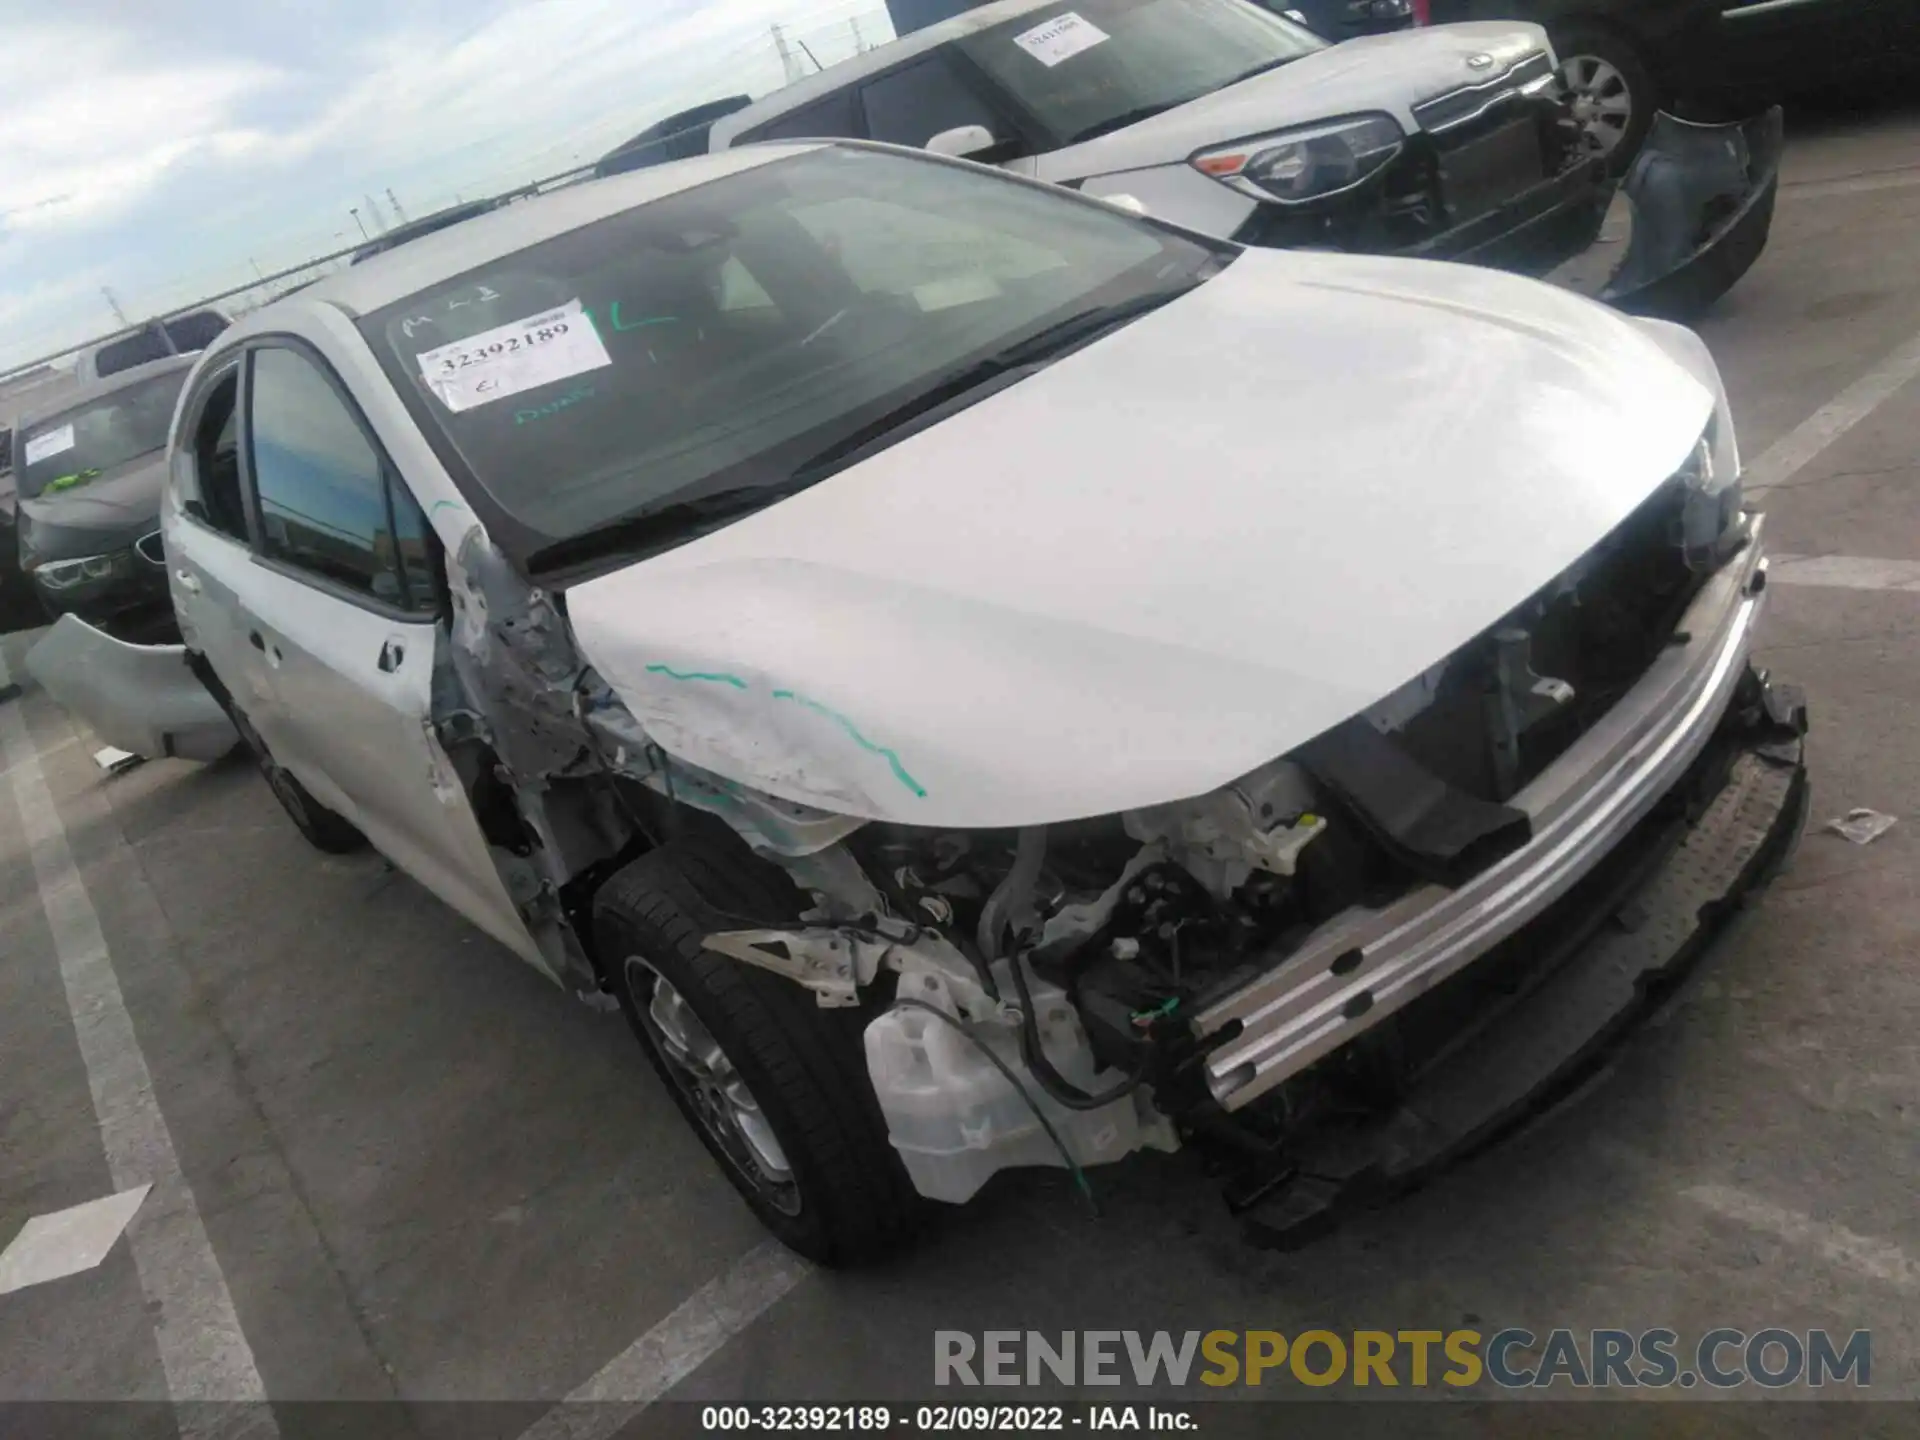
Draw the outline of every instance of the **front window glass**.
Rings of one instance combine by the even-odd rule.
[[[986,359],[1071,317],[1122,315],[1171,299],[1208,273],[1222,251],[1091,203],[974,168],[863,150],[825,147],[720,178],[542,243],[366,317],[360,324],[417,418],[461,459],[498,513],[489,520],[504,545],[537,571],[547,549],[590,561],[598,534],[619,523],[724,494],[764,505],[795,488],[839,446],[885,434],[891,417],[979,372]]]
[[[1314,34],[1241,0],[1073,0],[1031,12],[956,43],[1023,105],[1060,146],[1088,140],[1191,101],[1326,47]]]
[[[256,353],[251,388],[251,438],[263,553],[345,587],[395,605],[406,602],[399,546],[389,514],[386,468],[378,451],[327,378],[302,355],[272,347]]]
[[[187,374],[184,368],[138,381],[24,429],[16,447],[19,493],[27,499],[74,488],[164,449],[174,406]]]

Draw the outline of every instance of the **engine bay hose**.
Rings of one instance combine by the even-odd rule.
[[[1131,1095],[1144,1081],[1152,1052],[1143,1054],[1139,1067],[1128,1077],[1106,1091],[1094,1094],[1083,1091],[1059,1073],[1045,1054],[1040,1035],[1036,1011],[1027,977],[1025,957],[1015,954],[1010,963],[1021,1011],[1021,1053],[1036,1081],[1049,1096],[1064,1107],[1078,1111],[1097,1110]]]

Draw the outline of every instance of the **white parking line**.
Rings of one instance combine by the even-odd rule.
[[[1769,583],[1786,585],[1867,590],[1920,591],[1920,562],[1840,555],[1808,556],[1778,554],[1772,557],[1769,569]]]
[[[1751,497],[1786,483],[1831,445],[1920,374],[1920,335],[1915,335],[1744,468],[1743,477],[1744,492]]]
[[[1866,173],[1816,181],[1789,182],[1782,185],[1779,198],[1784,203],[1878,192],[1920,186],[1920,168],[1902,167],[1894,170]]]
[[[1895,1244],[1856,1233],[1841,1225],[1816,1219],[1720,1183],[1688,1186],[1681,1192],[1684,1198],[1719,1215],[1821,1255],[1826,1260],[1902,1290],[1920,1289],[1920,1264]]]
[[[0,758],[6,765],[59,965],[113,1184],[123,1191],[152,1183],[144,1205],[127,1229],[127,1239],[148,1305],[165,1378],[183,1436],[199,1428],[264,1436],[277,1434],[259,1374],[153,1088],[152,1078],[132,1026],[94,906],[76,865],[18,700],[0,703]],[[230,1411],[213,1402],[256,1402],[243,1411]],[[10,678],[4,653],[0,653],[0,687]]]
[[[746,1254],[722,1275],[704,1286],[529,1429],[521,1440],[605,1440],[627,1427],[640,1412],[692,1372],[803,1280],[813,1267],[771,1239]]]

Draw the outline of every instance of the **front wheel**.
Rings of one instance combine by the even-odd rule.
[[[229,703],[226,710],[272,792],[304,838],[317,849],[327,854],[351,854],[366,848],[368,843],[363,833],[348,820],[316,800],[297,779],[274,759],[263,741],[237,705]]]
[[[1651,126],[1654,114],[1664,102],[1651,69],[1633,43],[1607,29],[1576,25],[1554,36],[1555,48],[1561,59],[1561,74],[1588,152],[1606,158],[1611,173],[1622,174],[1639,150]]]
[[[703,835],[676,840],[641,857],[608,881],[596,899],[596,935],[600,956],[627,1018],[683,1114],[764,1225],[789,1248],[822,1264],[840,1266],[874,1261],[902,1246],[915,1231],[923,1208],[888,1138],[864,1065],[861,1010],[819,1008],[811,992],[790,980],[704,949],[703,936],[718,931],[778,923],[799,913],[800,896],[777,868]]]

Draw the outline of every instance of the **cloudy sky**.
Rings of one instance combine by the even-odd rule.
[[[868,43],[890,37],[883,0],[63,0],[0,0],[8,80],[0,89],[0,369],[112,328],[104,285],[132,317],[189,302],[358,239],[348,207],[385,206],[389,187],[411,216],[588,160],[665,113],[725,93],[763,94],[784,81],[769,29],[777,21],[827,65],[853,52],[855,23]]]

